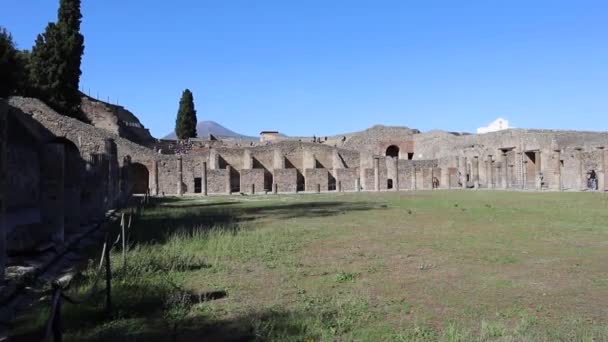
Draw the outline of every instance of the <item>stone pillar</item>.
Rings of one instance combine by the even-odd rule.
[[[202,196],[207,196],[208,194],[208,183],[207,166],[207,162],[203,161],[202,164],[201,184],[201,193],[204,195]]]
[[[605,161],[604,148],[605,147],[602,146],[598,147],[598,148],[600,155],[599,167],[597,173],[598,190],[602,192],[606,191],[605,190]]]
[[[274,195],[278,194],[278,185],[279,184],[275,183],[273,185],[273,194],[276,194]]]
[[[472,161],[472,178],[474,185],[474,189],[479,189],[479,157],[475,155]]]
[[[412,166],[411,175],[411,190],[417,190],[417,182],[416,171],[417,171],[415,166]]]
[[[253,184],[250,184],[250,194],[253,195],[255,194],[255,184],[251,183]]]
[[[210,170],[214,170],[219,169],[219,156],[217,152],[214,148],[211,148],[209,151],[209,168]]]
[[[582,156],[582,148],[579,148],[575,149],[579,152],[576,153],[579,164],[579,182],[580,190],[586,190],[587,186],[586,177],[586,175],[584,171],[584,166]]]
[[[355,189],[358,193],[359,192],[361,191],[360,178],[356,178],[355,183]]]
[[[131,157],[127,156],[123,158],[123,164],[121,169],[120,186],[121,200],[121,204],[126,203],[130,194],[130,188],[131,180],[129,176],[129,172],[131,167]]]
[[[104,151],[107,156],[108,162],[108,180],[107,197],[108,201],[107,203],[108,207],[105,209],[110,209],[116,207],[116,203],[118,183],[118,169],[117,148],[114,139],[109,138],[104,140]]]
[[[337,190],[338,192],[342,192],[342,185],[341,181],[337,181]]]
[[[559,150],[555,150],[555,160],[554,181],[555,179],[554,189],[558,191],[562,191],[563,189],[562,181],[561,168],[561,151]]]
[[[0,102],[0,285],[4,282],[6,262],[7,257],[6,248],[6,226],[5,209],[6,203],[5,184],[7,176],[6,163],[7,124],[7,115],[8,109],[6,105]]]
[[[398,158],[392,158],[394,163],[394,170],[393,187],[394,191],[399,191],[399,165]]]
[[[151,187],[151,191],[152,195],[157,196],[159,195],[159,188],[158,167],[158,161],[153,159],[152,164],[152,171],[150,179]]]
[[[535,170],[536,190],[540,191],[542,186],[541,173],[541,153],[540,151],[536,151],[534,152],[535,156]]]
[[[459,170],[461,174],[460,175],[461,185],[462,189],[466,189],[467,187],[467,157],[462,157],[460,163],[460,168]]]
[[[40,183],[40,209],[41,221],[43,228],[49,235],[51,240],[57,244],[63,244],[64,240],[65,206],[64,200],[65,152],[65,148],[63,144],[59,143],[50,143],[44,145],[41,150],[40,157],[41,178]]]
[[[440,170],[441,173],[440,188],[444,189],[448,189],[450,188],[449,175],[449,167],[446,165],[444,165]]]
[[[523,152],[516,152],[516,171],[517,175],[518,183],[519,184],[521,189],[525,189],[525,185],[526,179],[525,170],[526,166],[524,161],[525,157]]]
[[[603,165],[602,167],[604,171],[604,187],[599,190],[602,191],[606,191],[608,187],[608,173],[606,170],[606,164],[607,160],[606,155],[608,152],[608,150],[604,149],[602,151],[602,161]]]
[[[243,169],[252,169],[253,167],[253,160],[251,152],[251,150],[247,149],[246,148],[243,152]]]
[[[339,152],[337,148],[334,148],[332,151],[332,165],[334,170],[337,169],[344,168],[344,165],[339,154]]]
[[[320,193],[320,184],[317,184],[316,187],[316,193]]]
[[[501,172],[502,188],[507,190],[508,184],[508,158],[507,153],[502,152]]]
[[[177,195],[182,197],[183,193],[183,181],[182,158],[180,155],[177,160],[177,185],[176,183],[177,189]]]
[[[487,175],[488,183],[487,187],[490,189],[494,189],[494,169],[492,155],[488,155],[487,160]]]
[[[273,168],[276,169],[284,169],[285,167],[285,157],[284,157],[279,149],[275,149],[273,152]]]
[[[229,196],[231,193],[231,179],[232,167],[229,165],[227,165],[226,168],[226,173],[225,184],[226,192]]]
[[[374,190],[379,192],[380,188],[379,169],[379,158],[375,157],[374,160]]]

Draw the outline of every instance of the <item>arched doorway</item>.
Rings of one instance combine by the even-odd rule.
[[[399,147],[395,145],[390,145],[386,150],[386,156],[389,157],[393,157],[398,158],[399,156]]]
[[[134,194],[144,194],[148,192],[149,186],[149,172],[146,166],[142,164],[138,163],[132,163],[130,166],[130,179],[132,180],[132,184],[131,193]]]

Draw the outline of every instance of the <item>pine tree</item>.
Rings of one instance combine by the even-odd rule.
[[[82,16],[80,12],[80,0],[60,0],[57,23],[49,23],[44,33],[38,36],[30,58],[30,73],[32,86],[36,95],[45,101],[52,107],[62,114],[81,119],[85,118],[80,110],[81,96],[79,89],[79,84],[81,60],[84,50],[84,38],[80,32],[80,24]]]
[[[178,112],[177,114],[175,131],[178,139],[182,139],[195,138],[197,135],[196,129],[197,123],[196,111],[194,105],[193,96],[192,92],[188,89],[183,91],[182,96],[180,100]]]
[[[0,27],[0,97],[7,97],[15,92],[18,82],[18,66],[17,51],[11,35],[5,28]]]

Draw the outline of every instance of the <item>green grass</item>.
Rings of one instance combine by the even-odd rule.
[[[167,199],[148,209],[133,228],[127,267],[122,269],[119,250],[113,255],[114,283],[114,312],[109,316],[103,312],[103,297],[93,306],[64,306],[63,317],[67,332],[66,340],[81,341],[171,340],[188,341],[213,340],[336,341],[608,341],[608,266],[608,198],[602,194],[580,193],[465,192],[420,192]],[[82,292],[90,286],[92,270],[86,271],[74,292]],[[46,312],[36,312],[30,319],[29,330],[42,326]]]

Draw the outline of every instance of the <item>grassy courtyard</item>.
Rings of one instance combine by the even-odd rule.
[[[119,250],[113,257],[115,309],[111,317],[106,316],[101,306],[64,306],[63,317],[68,340],[157,341],[240,341],[249,339],[287,341],[608,341],[608,197],[602,194],[584,193],[461,192],[430,192],[377,193],[165,199],[148,209],[133,228],[127,268],[121,269]],[[82,289],[88,289],[92,271],[80,281]],[[37,320],[41,325],[45,316],[42,312]]]

